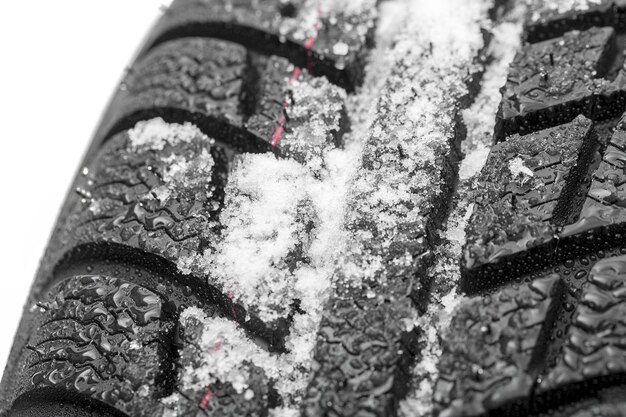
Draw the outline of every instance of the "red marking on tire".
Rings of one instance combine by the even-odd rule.
[[[238,317],[236,311],[232,302],[233,294],[230,292],[227,293],[227,298],[231,301],[230,305],[230,309],[231,317],[232,317],[234,321],[238,321]]]
[[[288,106],[290,104],[286,101],[285,100],[282,104],[283,108],[283,113],[277,122],[277,127],[274,132],[271,138],[270,143],[273,147],[277,144],[281,137],[282,133],[284,130],[284,123],[286,119],[286,115],[284,111]],[[296,67],[298,70],[300,69]]]
[[[288,85],[290,85],[297,79],[300,74],[301,70],[300,67],[295,67],[290,78],[288,82]]]
[[[201,400],[199,405],[201,409],[205,409],[207,404],[211,397],[212,397],[213,393],[210,387],[211,386],[208,386]],[[221,341],[217,340],[213,345],[209,347],[207,351],[209,355],[213,354],[221,349]]]
[[[208,353],[210,354],[214,353],[220,350],[221,346],[221,342],[220,341],[216,341],[210,348],[209,346]]]
[[[213,395],[212,391],[210,387],[208,387],[203,396],[201,400],[199,405],[201,409],[205,409],[208,402],[212,396]]]
[[[306,65],[309,72],[312,73],[313,63],[310,51],[317,37],[321,24],[319,17],[314,26],[314,33],[307,38],[304,44],[304,48],[307,56],[306,59]],[[286,100],[282,103],[283,111],[281,116],[277,122],[277,126],[271,136],[269,141],[272,147],[275,147],[280,140],[284,129],[284,124],[286,117],[286,110],[289,104]],[[289,79],[286,85],[291,86],[301,73],[301,68],[296,66],[295,66]],[[320,11],[317,15],[321,15]]]

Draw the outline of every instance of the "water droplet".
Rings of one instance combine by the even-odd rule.
[[[332,50],[333,54],[341,56],[347,55],[349,51],[349,45],[343,42],[339,42],[335,44],[334,43]]]

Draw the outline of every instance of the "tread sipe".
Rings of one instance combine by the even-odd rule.
[[[485,416],[626,417],[626,1],[622,0],[449,0],[438,2],[391,0],[174,0],[158,21],[120,82],[90,145],[63,206],[33,284],[0,387],[0,417],[396,416],[473,417]]]

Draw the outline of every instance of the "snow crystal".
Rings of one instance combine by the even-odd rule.
[[[518,176],[527,176],[531,177],[535,175],[531,169],[524,165],[524,161],[519,157],[517,157],[510,160],[508,164],[510,172],[514,178]]]
[[[155,188],[151,190],[152,194],[163,203],[177,194],[177,190],[182,188],[193,189],[201,189],[212,176],[212,172],[215,164],[213,158],[207,149],[202,149],[201,153],[190,160],[183,156],[173,154],[163,160],[167,165],[163,175],[164,185]],[[212,196],[212,188],[206,189],[207,197]]]
[[[189,142],[195,138],[199,137],[208,139],[196,126],[189,122],[181,124],[165,122],[162,118],[158,117],[145,121],[139,121],[128,133],[133,150],[146,149],[163,150],[167,143],[174,145],[180,142]]]
[[[346,55],[349,51],[349,45],[343,42],[339,42],[335,44],[334,43],[332,50],[335,55]]]
[[[461,162],[459,170],[459,177],[462,181],[473,177],[480,172],[480,171],[485,164],[489,154],[490,150],[490,146],[484,146],[484,145],[468,153]]]

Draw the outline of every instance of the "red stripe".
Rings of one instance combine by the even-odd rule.
[[[200,408],[204,410],[205,409],[208,402],[209,401],[213,394],[209,386],[206,391],[201,400],[200,404]]]
[[[238,317],[236,311],[232,302],[233,294],[230,292],[227,293],[227,297],[230,301],[231,300],[230,306],[230,310],[231,316],[232,317],[234,321],[238,321]]]
[[[316,23],[316,33],[312,35],[305,41],[304,46],[306,50],[310,50],[314,43],[317,35],[317,30],[318,26]]]
[[[284,132],[284,127],[282,126],[278,126],[280,127],[277,127],[272,136],[270,143],[272,146],[276,146],[276,144],[280,141],[283,130]]]
[[[300,74],[301,71],[299,67],[295,67],[289,80],[288,83],[290,85],[297,79]]]
[[[285,111],[288,106],[288,102],[286,100],[283,104],[283,113],[277,123],[277,126],[272,135],[269,141],[272,147],[275,147],[280,140],[283,132],[284,131]],[[304,47],[307,52],[306,65],[309,72],[312,72],[312,62],[310,54],[308,52],[312,47],[316,39],[321,23],[319,18],[314,27],[314,33],[308,37],[304,44]],[[301,73],[301,68],[296,66],[293,71],[288,81],[288,86],[291,86]]]

